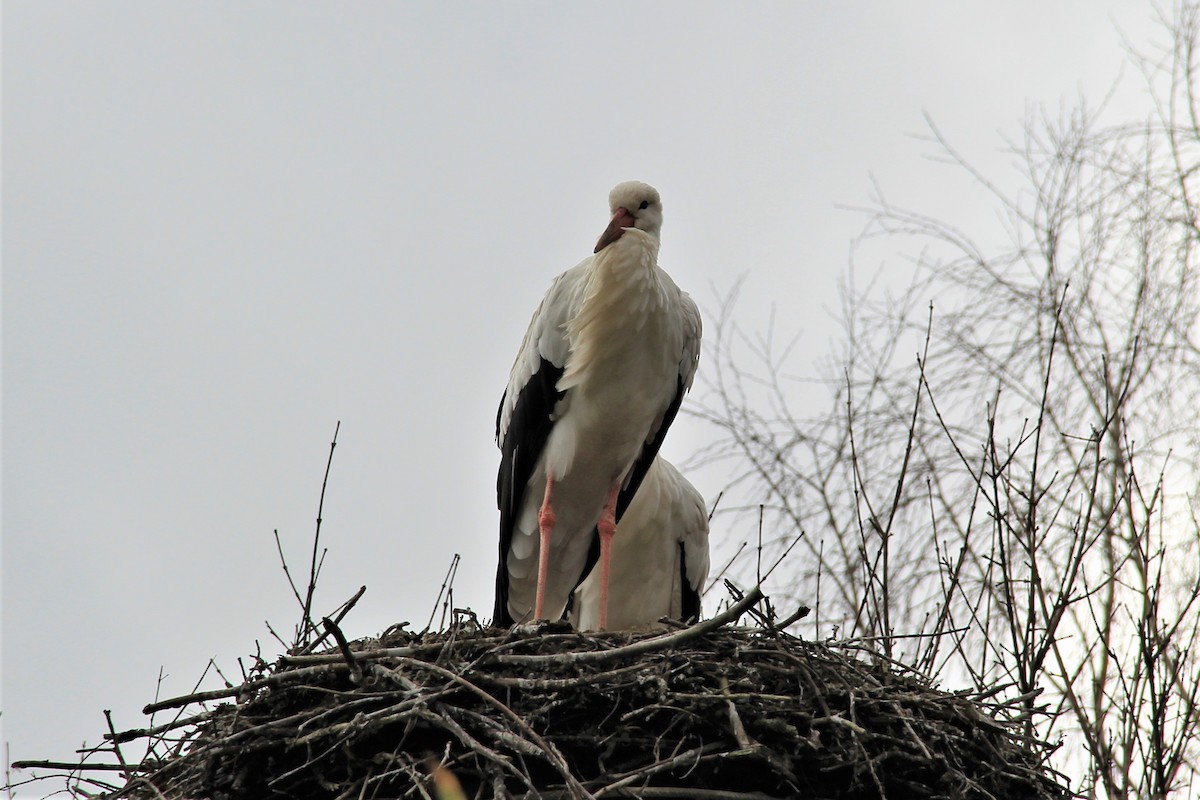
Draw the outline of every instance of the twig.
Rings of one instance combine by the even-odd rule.
[[[163,734],[177,729],[197,726],[213,717],[214,711],[208,710],[189,717],[181,717],[167,723],[149,728],[139,728],[113,733],[105,734],[104,738],[115,743],[125,743],[144,738],[148,739],[159,737]]]
[[[367,587],[364,585],[348,600],[344,603],[332,618],[335,625],[339,625],[351,609],[352,610],[359,600],[365,593]],[[323,642],[330,635],[327,630],[319,636],[308,643],[300,650],[300,654],[305,654],[310,653]],[[294,656],[284,656],[285,663],[290,663]]]
[[[594,796],[583,787],[574,776],[559,750],[544,739],[523,719],[509,707],[481,688],[454,672],[434,664],[407,658],[396,659],[413,668],[428,670],[436,673],[473,693],[495,708],[511,721],[531,740],[544,750],[546,755],[569,786],[578,792],[578,797],[594,799]]]
[[[116,737],[116,731],[112,721],[112,712],[108,709],[104,709],[104,715],[109,732],[111,745],[111,750],[115,755],[118,761],[121,765],[128,766],[124,758],[118,741]],[[132,771],[128,771],[125,776],[127,781],[132,775]]]
[[[731,699],[726,699],[726,710],[735,739],[739,747],[744,750],[748,750],[754,747],[754,745],[747,733],[744,725],[734,703]]]
[[[323,514],[323,506],[334,452],[337,442],[337,436],[340,429],[340,419],[335,426],[335,432],[331,442],[319,500],[313,543],[312,555],[310,561],[310,574],[303,607],[303,614],[297,640],[295,644],[298,649],[306,639],[310,631],[315,631],[316,627],[311,617],[313,596],[319,569],[318,562],[319,543]]]
[[[363,667],[355,658],[344,635],[338,626],[330,618],[326,617],[321,620],[326,632],[333,636],[342,655],[352,674],[352,678],[355,683],[361,683],[363,676]]]
[[[453,579],[460,561],[460,554],[455,553],[445,575],[424,630],[429,631],[432,625],[433,619],[448,587],[453,585]]]
[[[628,786],[635,781],[663,771],[695,761],[704,755],[720,750],[721,746],[715,743],[711,743],[685,751],[668,759],[661,760],[632,771],[621,777],[612,783],[606,785],[595,792],[595,796],[598,798]],[[635,796],[643,793],[646,787],[635,791]]]
[[[712,578],[709,581],[707,586],[704,590],[704,595],[720,582],[730,568],[747,546],[747,542],[743,541],[721,570]]]
[[[276,527],[273,532],[278,554],[281,562],[281,565],[297,603],[303,611],[304,607],[304,601],[293,579],[284,554],[278,529]]]
[[[267,677],[253,680],[239,686],[193,693],[148,704],[143,709],[143,713],[149,715],[161,710],[186,706],[192,704],[252,694],[262,689],[293,682],[297,683],[306,678],[319,675],[331,667],[323,664],[315,666],[279,672]]]
[[[783,619],[774,623],[773,627],[778,630],[784,630],[796,622],[808,616],[811,610],[808,606],[800,605],[794,613]]]
[[[544,655],[528,655],[518,654],[497,656],[490,660],[504,664],[535,665],[551,662],[558,663],[592,663],[631,657],[672,648],[695,637],[701,636],[735,621],[744,613],[763,599],[761,587],[755,585],[741,600],[719,615],[679,631],[639,641],[609,650],[571,653],[556,653]]]
[[[160,765],[152,762],[148,764],[144,763],[133,768],[123,763],[102,763],[68,762],[45,760],[20,760],[12,763],[12,768],[20,770],[37,768],[69,771],[73,772],[94,771],[115,771],[119,772],[148,771]]]
[[[682,787],[641,787],[635,790],[630,789],[624,790],[628,796],[638,798],[672,798],[676,800],[687,798],[691,800],[786,800],[783,797],[757,792],[740,792],[728,790],[695,788],[690,786]],[[566,793],[559,791],[540,791],[523,795],[518,800],[557,800],[570,796]]]

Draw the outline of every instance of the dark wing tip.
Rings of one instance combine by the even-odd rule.
[[[701,612],[701,601],[699,589],[693,588],[692,583],[687,574],[685,543],[679,542],[680,583],[682,595],[681,610],[681,620],[686,623],[693,623],[699,620]]]
[[[498,442],[502,455],[497,477],[497,503],[500,513],[500,534],[493,624],[511,626],[514,622],[507,609],[509,582],[507,561],[516,519],[524,499],[525,490],[553,425],[552,414],[555,406],[564,394],[556,389],[564,369],[543,358],[537,371],[521,388],[511,412],[503,440]],[[504,403],[503,397],[497,417],[497,434],[499,438],[499,423]]]

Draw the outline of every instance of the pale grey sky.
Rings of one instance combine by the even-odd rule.
[[[665,199],[662,263],[705,309],[745,274],[738,324],[753,330],[774,302],[784,331],[804,333],[797,371],[824,355],[840,276],[863,217],[836,207],[865,203],[872,174],[894,200],[969,221],[990,209],[916,139],[926,110],[971,158],[1003,171],[1002,142],[1030,105],[1103,97],[1125,63],[1118,30],[1140,44],[1155,37],[1152,5],[1112,0],[941,3],[610,3],[589,8],[551,3],[91,3],[8,0],[3,7],[3,736],[12,759],[61,758],[101,737],[106,707],[121,727],[139,726],[162,666],[165,694],[188,692],[211,656],[231,676],[258,639],[268,659],[279,653],[263,622],[289,631],[297,616],[270,533],[278,528],[295,571],[305,565],[329,440],[339,419],[343,423],[326,500],[323,542],[330,549],[316,607],[327,612],[365,583],[369,590],[345,625],[351,637],[371,635],[402,619],[423,626],[453,553],[463,554],[454,600],[489,616],[496,555],[494,412],[525,325],[552,277],[587,255],[606,222],[608,188],[631,177],[655,184]],[[681,420],[663,451],[680,461],[706,442],[704,427]],[[690,476],[710,500],[722,485],[719,473]],[[714,525],[714,542],[734,535]]]

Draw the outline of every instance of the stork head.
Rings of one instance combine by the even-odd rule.
[[[619,184],[613,188],[609,197],[611,221],[597,243],[594,252],[600,251],[620,238],[627,229],[635,228],[657,239],[660,234],[662,222],[662,204],[658,191],[647,184],[637,181],[629,181]]]

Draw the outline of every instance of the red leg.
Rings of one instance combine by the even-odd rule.
[[[610,573],[611,542],[616,530],[615,511],[620,484],[619,482],[612,487],[608,501],[597,523],[600,539],[600,569],[601,591],[599,615],[599,630],[607,630],[609,581]]]
[[[554,477],[548,473],[543,503],[538,515],[540,542],[537,585],[534,615],[535,620],[544,619],[544,610],[545,590],[547,582],[551,538],[556,519],[551,500],[554,483]]]

